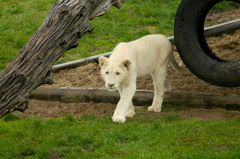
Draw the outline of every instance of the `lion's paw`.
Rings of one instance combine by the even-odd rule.
[[[134,112],[136,111],[128,111],[126,115],[126,117],[130,117],[130,118],[134,117],[136,113]]]
[[[148,106],[148,111],[157,112],[161,112],[161,108],[154,106],[150,106],[149,108]]]
[[[113,122],[120,123],[125,123],[126,119],[125,116],[118,115],[114,115],[112,118]]]

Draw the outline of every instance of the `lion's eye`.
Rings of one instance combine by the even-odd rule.
[[[109,74],[109,72],[107,71],[104,73]]]
[[[114,73],[117,75],[120,75],[120,73],[118,72]]]

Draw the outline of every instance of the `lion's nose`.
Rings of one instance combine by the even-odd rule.
[[[114,85],[115,84],[108,84],[108,85],[111,89]]]

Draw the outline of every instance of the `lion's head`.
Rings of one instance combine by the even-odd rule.
[[[101,69],[101,75],[104,81],[105,81],[105,85],[108,90],[113,91],[118,90],[119,87],[122,83],[124,81],[128,78],[129,74],[129,70],[131,62],[128,60],[124,60],[121,62],[117,64],[113,62],[109,61],[110,60],[106,57],[100,57],[99,60],[99,65]]]

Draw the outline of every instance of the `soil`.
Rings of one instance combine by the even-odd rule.
[[[48,85],[41,87],[79,87],[96,88],[100,88],[104,87],[104,83],[100,75],[100,69],[97,63],[91,63],[72,69],[66,70],[62,70],[55,74],[53,78],[54,80],[54,84],[50,86]],[[231,93],[240,94],[240,87],[231,88],[227,88],[215,86],[205,82],[201,80],[194,75],[193,75],[184,65],[180,71],[174,71],[169,66],[168,73],[168,79],[170,80],[173,87],[173,91],[179,90],[184,91],[200,92],[217,93]],[[208,43],[213,50],[218,53],[217,55],[221,58],[230,60],[235,59],[240,59],[240,29],[230,34],[226,34],[216,37],[212,37],[207,39]],[[152,90],[153,88],[152,80],[150,76],[139,78],[137,85],[137,89],[143,89]],[[178,60],[179,60],[177,53],[175,53]]]
[[[239,4],[235,4],[237,5],[232,9],[221,13],[217,12],[213,11],[215,10],[210,10],[210,11],[205,21],[205,24],[210,25],[222,23],[233,20],[238,19],[240,14],[240,6]]]
[[[77,116],[88,115],[92,115],[101,116],[106,114],[110,116],[113,112],[115,105],[111,104],[95,103],[69,103],[51,102],[31,100],[28,108],[25,113],[20,115],[26,116],[33,115],[43,117],[60,117],[68,114],[72,114]],[[54,74],[53,78],[55,83],[52,86],[46,85],[40,87],[76,87],[99,88],[104,87],[104,83],[100,76],[100,70],[97,63],[89,63],[73,69],[65,70],[60,71]],[[240,94],[240,87],[230,88],[225,88],[211,85],[194,76],[184,65],[180,71],[173,71],[169,66],[168,73],[168,79],[170,80],[173,87],[173,91],[177,90],[195,92],[206,92],[211,93],[211,92]],[[217,56],[227,60],[240,59],[240,29],[229,34],[225,34],[220,36],[208,38],[207,41],[212,50],[217,53]],[[189,108],[184,110],[176,111],[177,115],[183,118],[194,118],[207,120],[211,119],[216,120],[223,120],[235,118],[240,118],[240,112],[220,109],[197,109]],[[239,18],[240,12],[240,8],[239,8],[223,13],[211,13],[207,18],[207,22],[213,24]],[[145,77],[138,80],[138,84],[137,85],[138,89],[153,89],[151,77]],[[136,111],[145,116],[150,117],[154,116],[159,117],[164,116],[169,114],[169,112],[157,113],[152,114],[145,111],[145,108],[141,107],[141,108],[138,107]],[[175,50],[176,58],[179,62],[179,58]]]
[[[15,112],[20,116],[24,117],[29,116],[34,116],[47,118],[52,117],[62,117],[68,115],[73,115],[79,117],[88,115],[100,117],[103,116],[107,116],[111,119],[115,106],[114,104],[106,103],[65,103],[57,102],[47,101],[30,100],[30,106],[25,113]],[[140,107],[136,106],[136,116],[132,120],[138,120],[159,118],[171,115],[176,115],[183,119],[188,119],[213,120],[221,120],[240,119],[240,111],[227,110],[223,109],[208,109],[184,108],[180,108],[180,110],[173,110],[178,108],[173,109],[165,107],[163,108],[163,112],[159,113],[147,112],[147,107]]]

